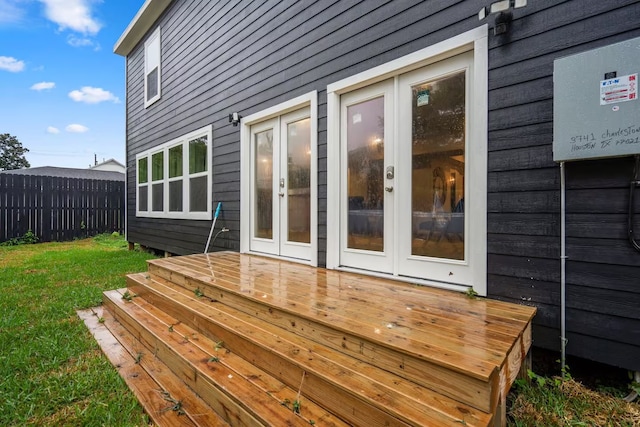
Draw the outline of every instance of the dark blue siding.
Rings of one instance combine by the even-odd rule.
[[[239,250],[239,193],[240,175],[239,130],[227,123],[227,115],[235,110],[246,116],[312,90],[319,91],[318,153],[319,262],[326,260],[326,154],[327,150],[326,85],[480,26],[477,13],[489,0],[368,1],[241,1],[217,2],[175,0],[158,22],[162,31],[162,100],[145,110],[143,100],[143,41],[127,58],[128,220],[129,240],[182,255],[203,250],[210,224],[206,221],[164,220],[135,217],[135,154],[204,126],[213,124],[213,200],[224,202],[221,223],[232,230],[215,243],[217,248]],[[488,271],[488,296],[538,306],[533,344],[559,350],[560,195],[559,167],[552,161],[553,119],[553,59],[639,36],[640,1],[620,0],[614,2],[538,0],[516,11],[509,35],[489,38]],[[569,353],[640,371],[640,255],[626,243],[626,204],[632,165],[630,158],[567,164],[568,308]]]

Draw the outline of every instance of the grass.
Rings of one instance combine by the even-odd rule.
[[[146,271],[145,261],[152,256],[142,252],[125,250],[127,243],[119,236],[103,235],[95,238],[65,243],[48,243],[0,247],[0,377],[0,425],[87,426],[117,425],[122,426],[140,426],[149,424],[148,418],[117,372],[103,355],[95,341],[76,314],[76,310],[100,305],[102,290],[125,287],[124,273]]]
[[[550,377],[541,377],[533,374],[533,380],[529,383],[522,381],[516,383],[511,401],[508,425],[520,427],[537,426],[640,426],[640,405],[636,403],[629,404],[622,399],[619,390],[593,390],[572,378]]]
[[[149,420],[131,392],[100,350],[95,341],[76,314],[76,310],[100,305],[102,290],[125,287],[124,273],[146,271],[145,261],[152,256],[142,252],[126,250],[127,244],[120,236],[102,235],[94,238],[65,243],[49,243],[0,247],[0,387],[0,425],[83,426],[149,426]],[[640,403],[628,404],[622,400],[627,382],[619,381],[616,386],[602,385],[587,387],[572,378],[562,379],[551,374],[552,370],[543,367],[546,377],[530,373],[531,381],[518,381],[509,397],[508,426],[640,426]],[[169,409],[179,410],[180,402],[171,400]],[[296,402],[285,401],[285,405],[295,408]],[[216,350],[224,348],[221,342],[216,344]],[[588,369],[602,376],[600,369]]]
[[[631,380],[626,371],[622,369],[579,358],[568,356],[565,370],[560,369],[557,353],[535,348],[533,352],[533,369],[545,375],[538,375],[532,371],[528,371],[528,380],[517,379],[509,395],[508,426],[512,427],[539,426],[595,426],[625,427],[640,426],[640,403],[627,403],[623,399],[630,391]]]

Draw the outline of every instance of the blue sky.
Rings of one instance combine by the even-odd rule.
[[[32,167],[51,166],[85,168],[94,163],[94,152],[100,160],[113,158],[125,164],[125,59],[113,53],[113,46],[144,2],[143,0],[0,0],[0,133],[8,133],[16,137],[29,151],[26,156]]]

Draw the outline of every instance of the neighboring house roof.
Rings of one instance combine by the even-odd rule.
[[[136,15],[125,30],[116,43],[113,50],[113,52],[122,56],[127,56],[143,38],[156,21],[170,4],[172,0],[146,0]]]
[[[90,167],[90,169],[95,170],[109,171],[118,172],[124,173],[126,171],[126,167],[121,163],[114,159],[110,159]]]
[[[104,180],[121,181],[125,181],[125,174],[120,172],[86,169],[67,168],[46,166],[44,167],[39,167],[24,169],[1,171],[0,172],[4,174],[25,175],[43,176],[62,177],[86,179]]]

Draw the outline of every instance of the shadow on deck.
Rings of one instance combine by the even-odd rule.
[[[323,269],[252,255],[225,252],[150,260],[148,272],[127,276],[128,289],[104,293],[104,323],[96,323],[87,312],[83,315],[97,338],[108,330],[150,376],[161,396],[146,407],[153,420],[160,425],[254,425],[457,426],[505,425],[505,398],[523,364],[531,344],[531,323],[535,308],[502,302],[351,273]],[[167,417],[167,402],[177,401],[184,416]],[[154,413],[181,423],[174,424],[154,419]],[[189,388],[168,391],[173,382]],[[143,376],[138,373],[127,381],[134,383]],[[117,343],[102,346],[107,354]],[[141,401],[152,392],[138,392]],[[124,378],[132,376],[122,368]]]

